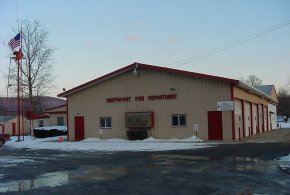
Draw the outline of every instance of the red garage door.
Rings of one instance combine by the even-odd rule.
[[[84,117],[82,116],[79,116],[75,117],[75,139],[76,141],[83,140],[84,138]]]
[[[222,122],[222,112],[218,111],[209,111],[208,114],[208,140],[223,140]]]

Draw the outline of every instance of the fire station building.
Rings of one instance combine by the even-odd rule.
[[[66,91],[57,96],[67,98],[67,110],[68,140],[79,140],[101,136],[105,139],[110,138],[128,138],[127,131],[146,131],[149,136],[157,139],[186,138],[196,135],[202,140],[222,140],[227,141],[238,140],[244,137],[250,137],[256,134],[265,132],[276,128],[276,114],[277,96],[274,86],[267,87],[267,92],[247,85],[237,80],[209,75],[174,69],[138,63],[134,63],[127,66]]]

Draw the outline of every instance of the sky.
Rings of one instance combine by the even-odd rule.
[[[263,84],[274,84],[277,90],[281,87],[285,87],[290,81],[290,24],[244,43],[207,57],[180,65],[172,63],[212,51],[274,26],[290,20],[290,0],[284,0],[144,0],[121,0],[117,1],[109,0],[0,0],[0,96],[6,96],[7,81],[2,75],[9,70],[9,50],[2,42],[7,42],[16,35],[12,29],[17,27],[17,14],[19,19],[32,21],[37,19],[49,32],[48,45],[52,47],[57,48],[53,56],[54,61],[53,66],[56,77],[54,85],[56,86],[48,95],[55,96],[62,92],[63,88],[70,89],[91,80],[135,62],[167,67],[236,79],[247,78],[250,74],[262,79]]]

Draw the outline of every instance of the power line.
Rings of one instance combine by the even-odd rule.
[[[218,48],[211,50],[205,52],[182,60],[177,61],[167,65],[167,67],[177,67],[186,64],[190,62],[199,60],[207,57],[224,51],[234,47],[245,43],[254,39],[256,39],[269,33],[279,29],[286,26],[290,24],[290,20],[288,20],[284,22],[277,25],[275,25],[271,27],[259,32],[246,37],[230,43]]]

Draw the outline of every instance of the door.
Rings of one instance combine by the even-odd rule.
[[[269,126],[270,129],[268,130],[272,130],[275,129],[275,125],[274,127],[275,123],[275,113],[271,112],[270,113],[270,128]]]
[[[259,118],[258,116],[259,120],[259,133],[262,133],[264,129],[263,118],[263,107],[260,103],[258,110],[259,110]]]
[[[252,129],[253,127],[253,134],[254,136],[257,132],[258,130],[258,106],[257,104],[253,104],[252,117],[253,125]]]
[[[267,108],[265,105],[263,108],[263,112],[264,122],[263,120],[264,127],[264,131],[268,131],[268,117]]]
[[[244,123],[245,127],[245,137],[249,137],[251,133],[251,109],[250,104],[249,102],[245,102],[245,107],[244,112],[245,110],[244,117],[245,115],[244,119],[245,119]]]
[[[234,103],[235,122],[235,140],[238,140],[242,138],[243,134],[243,122],[242,118],[243,112],[242,105],[242,101],[239,100],[235,100]]]
[[[222,112],[218,111],[209,111],[208,114],[208,140],[223,140],[223,136],[222,121]]]
[[[84,117],[82,116],[79,116],[75,117],[75,139],[76,141],[83,140],[84,138]]]
[[[16,135],[16,123],[12,123],[12,135]]]

